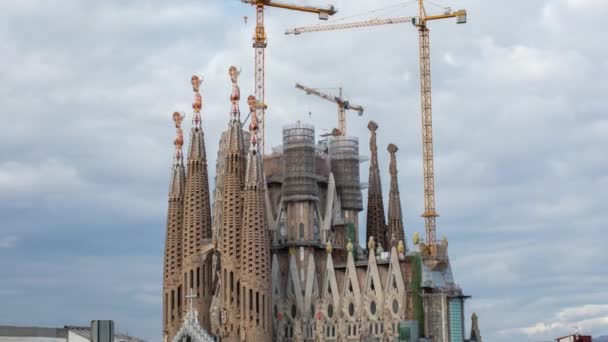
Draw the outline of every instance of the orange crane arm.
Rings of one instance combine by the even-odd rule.
[[[324,25],[318,25],[314,26],[302,27],[286,30],[285,35],[293,34],[298,34],[310,32],[317,32],[326,31],[347,29],[364,27],[373,26],[377,26],[391,24],[410,23],[415,17],[398,17],[396,18],[378,19],[374,19],[363,21],[347,23]]]
[[[304,91],[309,95],[314,95],[335,103],[342,106],[346,109],[357,111],[361,116],[364,111],[363,107],[356,105],[350,104],[349,101],[341,99],[340,97],[331,96],[320,92],[315,89],[304,86],[300,84],[296,83],[296,88],[300,89]]]
[[[247,3],[252,5],[256,5],[260,4],[264,6],[274,7],[279,8],[304,12],[320,14],[319,15],[321,19],[327,19],[328,16],[338,13],[334,6],[331,5],[325,8],[320,8],[309,6],[303,6],[292,4],[278,2],[270,0],[241,0],[242,2]]]

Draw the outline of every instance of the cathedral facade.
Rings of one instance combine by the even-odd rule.
[[[448,242],[445,238],[434,246],[428,246],[415,234],[410,245],[406,239],[397,175],[397,145],[388,144],[390,184],[387,218],[385,213],[376,133],[379,127],[375,122],[369,122],[370,139],[369,187],[367,193],[366,241],[359,241],[360,231],[359,216],[363,209],[361,181],[359,173],[361,161],[359,138],[335,135],[316,140],[314,127],[300,122],[282,127],[283,144],[265,156],[259,148],[255,97],[247,98],[250,119],[247,132],[243,130],[239,104],[238,70],[231,66],[229,73],[232,88],[227,129],[223,132],[219,143],[213,203],[211,203],[204,136],[201,119],[202,100],[199,77],[191,78],[194,94],[192,126],[186,160],[182,157],[183,136],[181,125],[184,117],[176,112],[173,116],[177,132],[169,194],[163,284],[163,335],[165,341],[417,341],[449,342],[481,341],[475,315],[470,339],[465,339],[464,306],[466,296],[454,280],[448,255]]]

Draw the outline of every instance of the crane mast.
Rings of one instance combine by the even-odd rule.
[[[266,119],[265,114],[267,107],[265,100],[265,49],[267,45],[267,39],[264,24],[264,10],[265,6],[274,7],[302,12],[315,13],[319,15],[319,19],[326,20],[330,15],[334,15],[337,12],[333,6],[326,8],[319,8],[308,6],[301,6],[278,2],[271,0],[241,0],[242,2],[255,6],[256,12],[256,26],[253,38],[253,44],[255,56],[255,77],[254,93],[257,101],[256,108],[256,113],[259,120],[259,131],[261,136],[259,138],[261,150],[263,154],[265,150],[265,127]]]
[[[311,94],[332,102],[336,103],[338,106],[338,129],[341,136],[346,136],[346,110],[353,110],[358,112],[359,116],[363,115],[364,109],[360,106],[350,104],[349,100],[344,100],[341,86],[339,89],[339,96],[337,97],[322,93],[315,89],[304,86],[300,84],[296,83],[296,88],[301,89],[311,96]]]
[[[329,25],[318,25],[287,30],[284,34],[299,34],[307,32],[315,32],[346,29],[410,22],[419,29],[419,42],[421,109],[422,139],[424,191],[424,211],[422,215],[425,219],[426,241],[426,253],[435,255],[436,249],[436,219],[437,215],[435,201],[434,158],[432,116],[431,68],[430,63],[430,46],[429,31],[427,25],[427,21],[451,18],[456,18],[458,24],[466,23],[466,10],[461,10],[454,12],[448,8],[445,13],[437,15],[427,15],[423,0],[418,0],[419,10],[418,17],[404,17],[380,19],[375,19],[350,23],[344,23]]]

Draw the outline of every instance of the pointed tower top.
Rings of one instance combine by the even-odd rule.
[[[180,161],[182,157],[182,147],[184,143],[183,132],[182,127],[181,129],[181,124],[185,116],[185,115],[175,111],[172,115],[172,118],[175,124],[176,130],[176,137],[174,141],[175,150],[175,154],[174,159],[175,157],[176,162]]]
[[[234,66],[229,67],[229,74],[232,85],[232,91],[230,97],[231,105],[232,103],[231,118],[232,120],[236,120],[240,119],[240,111],[238,107],[238,103],[240,99],[240,89],[238,85],[238,79],[241,71]]]
[[[396,151],[398,151],[398,147],[394,144],[389,144],[387,149],[390,154],[390,160],[389,171],[391,180],[389,198],[388,218],[389,234],[395,236],[397,240],[405,240],[405,237],[402,212],[397,173]]]
[[[369,181],[367,211],[366,236],[367,239],[373,235],[376,240],[377,244],[385,249],[389,247],[388,240],[391,236],[387,236],[387,228],[385,216],[379,167],[378,162],[378,151],[376,139],[376,132],[379,126],[376,122],[371,121],[367,124],[370,131],[370,140],[369,145],[371,155],[369,169]]]
[[[349,254],[352,254],[353,250],[353,246],[354,247],[352,242],[350,238],[348,238],[348,242],[346,248],[347,246],[347,250]]]
[[[377,123],[373,121],[370,121],[368,124],[368,129],[373,132],[375,132],[379,127]]]
[[[368,248],[370,252],[371,254],[375,248],[376,244],[375,245],[374,237],[372,236],[370,236],[368,243]]]
[[[250,95],[247,100],[248,105],[249,105],[251,121],[250,120],[249,130],[251,134],[251,148],[254,149],[256,148],[258,136],[258,121],[256,107],[257,101],[254,95]]]
[[[191,76],[191,83],[195,94],[193,104],[192,102],[192,107],[194,111],[193,119],[193,123],[195,128],[196,129],[200,128],[201,120],[200,114],[202,107],[202,98],[199,91],[203,78],[196,75]]]
[[[394,144],[390,143],[392,144],[389,144],[387,149],[390,154],[393,155],[398,151],[398,147]]]

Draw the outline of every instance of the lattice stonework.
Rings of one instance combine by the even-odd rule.
[[[184,226],[183,249],[185,258],[197,255],[201,250],[202,239],[207,239],[211,238],[211,217],[208,180],[207,164],[204,146],[204,137],[201,129],[193,128],[191,134],[191,141],[187,165],[188,171],[186,182],[186,188],[184,208]]]

